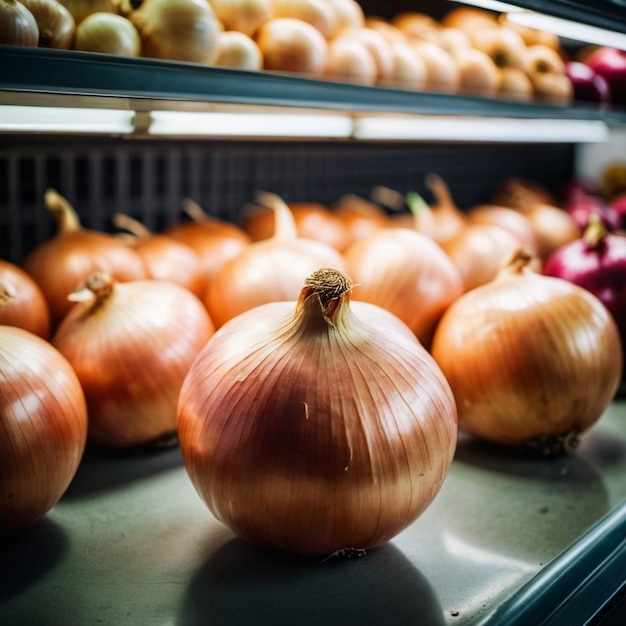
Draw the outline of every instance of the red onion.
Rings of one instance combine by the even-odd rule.
[[[626,349],[626,236],[609,232],[597,217],[591,216],[589,225],[581,238],[563,246],[555,251],[546,262],[543,270],[543,274],[565,279],[586,289],[598,297],[612,314],[617,324],[622,340],[622,347]]]
[[[617,230],[620,226],[620,215],[616,208],[604,201],[599,195],[582,190],[577,188],[572,190],[570,195],[563,208],[567,211],[577,224],[582,231],[587,227],[591,215],[595,214],[599,216],[608,230]]]
[[[616,210],[619,216],[619,229],[626,229],[626,194],[621,194],[612,200],[611,207]]]

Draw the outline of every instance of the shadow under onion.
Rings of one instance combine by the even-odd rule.
[[[298,557],[262,550],[236,537],[219,547],[192,577],[177,620],[179,626],[210,624],[217,626],[275,624],[283,626],[380,624],[438,626],[445,623],[440,603],[431,585],[397,547],[389,543],[360,555],[352,554],[350,558],[335,556],[324,558]]]

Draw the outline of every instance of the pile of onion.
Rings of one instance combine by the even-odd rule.
[[[45,339],[49,337],[50,327],[50,313],[43,293],[33,278],[19,267],[7,261],[0,259],[0,325],[16,326],[29,331]]]
[[[173,283],[151,279],[120,283],[103,273],[94,273],[70,297],[75,303],[52,337],[52,343],[68,360],[78,376],[87,400],[89,419],[88,439],[93,445],[114,448],[127,448],[160,444],[170,440],[176,430],[176,406],[181,385],[195,357],[213,333],[214,327],[200,300],[189,291]]]
[[[380,229],[350,246],[344,254],[347,272],[355,283],[353,299],[378,305],[395,314],[411,328],[423,345],[429,346],[436,325],[444,311],[463,293],[464,286],[461,275],[449,257],[437,243],[425,235],[407,228]]]
[[[562,278],[583,287],[598,297],[612,314],[619,329],[624,353],[626,354],[626,235],[608,232],[600,216],[593,214],[582,237],[556,250],[547,260],[542,271],[546,275]]]
[[[242,538],[273,550],[304,555],[329,555],[340,549],[364,550],[388,541],[419,516],[436,496],[447,474],[455,451],[457,430],[456,409],[450,387],[436,364],[412,333],[396,316],[373,304],[350,301],[351,283],[344,275],[330,268],[315,271],[305,282],[297,302],[273,302],[243,313],[218,330],[200,353],[182,387],[178,409],[179,439],[185,465],[197,492],[215,516]]]
[[[281,198],[271,193],[258,193],[259,205],[270,207],[274,213],[276,225],[271,238],[251,243],[238,255],[223,264],[210,280],[204,299],[204,303],[217,329],[235,316],[261,304],[284,300],[291,301],[296,300],[305,279],[319,267],[331,267],[342,271],[345,265],[342,255],[335,249],[323,243],[298,236],[293,214]]]
[[[81,386],[72,368],[65,358],[45,340],[23,329],[0,324],[0,539],[17,533],[31,526],[44,516],[60,499],[76,473],[85,448],[87,431],[87,409]]]
[[[575,447],[581,434],[598,420],[615,395],[622,375],[623,359],[618,329],[610,313],[598,298],[581,287],[561,279],[542,275],[530,269],[533,253],[527,250],[518,250],[494,280],[463,295],[445,312],[435,333],[431,352],[452,387],[459,411],[459,426],[478,437],[506,445],[528,447],[546,455],[562,453]]]
[[[67,296],[94,271],[107,272],[120,281],[134,280],[147,277],[145,267],[140,255],[113,235],[82,227],[75,211],[66,199],[50,188],[45,194],[45,207],[56,217],[57,229],[55,235],[33,249],[21,262],[21,267],[34,278],[44,294],[50,310],[51,326],[53,331],[72,305]]]

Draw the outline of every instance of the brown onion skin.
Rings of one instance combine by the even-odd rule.
[[[344,254],[347,272],[355,283],[352,299],[377,304],[395,314],[410,327],[423,345],[428,347],[437,323],[444,312],[463,292],[464,286],[461,274],[440,246],[425,235],[405,228],[381,230],[353,244]]]
[[[70,362],[82,385],[88,405],[89,419],[88,442],[95,446],[120,449],[151,445],[160,439],[168,437],[176,431],[176,405],[182,382],[195,357],[214,331],[213,324],[199,299],[187,290],[173,283],[151,279],[122,283],[113,281],[110,295],[101,299],[76,303],[59,326],[51,342]]]
[[[447,382],[408,327],[387,311],[368,303],[341,301],[331,322],[322,314],[321,301],[310,298],[295,302],[270,303],[244,313],[219,329],[197,358],[184,383],[179,402],[179,440],[187,471],[198,493],[215,516],[238,535],[255,544],[278,551],[303,555],[327,555],[346,547],[364,549],[384,543],[416,519],[438,493],[452,459],[456,442],[456,408]]]
[[[20,327],[33,333],[45,339],[49,338],[50,326],[50,313],[43,293],[33,278],[18,266],[7,261],[0,259],[0,325],[8,325]]]
[[[564,438],[584,432],[598,420],[615,395],[621,377],[623,358],[617,326],[605,306],[591,293],[564,280],[539,275],[525,265],[514,268],[505,266],[494,280],[463,295],[444,314],[434,336],[432,354],[451,384],[458,405],[460,426],[478,437],[510,446],[532,445],[544,438]]]
[[[0,539],[12,536],[35,524],[56,504],[68,487],[76,472],[85,448],[87,429],[87,411],[84,397],[79,381],[67,360],[45,340],[23,329],[11,326],[0,326]]]

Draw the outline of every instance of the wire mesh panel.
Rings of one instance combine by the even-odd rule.
[[[24,144],[0,149],[0,256],[18,263],[29,250],[55,232],[52,216],[45,210],[43,199],[46,188],[54,188],[74,206],[84,227],[112,231],[111,215],[122,212],[137,218],[153,231],[186,218],[182,212],[182,199],[191,198],[216,217],[237,222],[246,203],[251,203],[257,190],[272,191],[291,201],[313,201],[332,206],[343,194],[352,193],[367,196],[375,185],[384,185],[403,193],[415,189],[428,201],[432,199],[424,185],[425,176],[432,171],[440,174],[449,184],[455,200],[461,209],[486,201],[496,185],[511,176],[525,177],[553,189],[573,172],[574,148],[569,145],[509,145],[332,143],[238,142],[154,142],[119,140],[78,141],[68,143]]]

